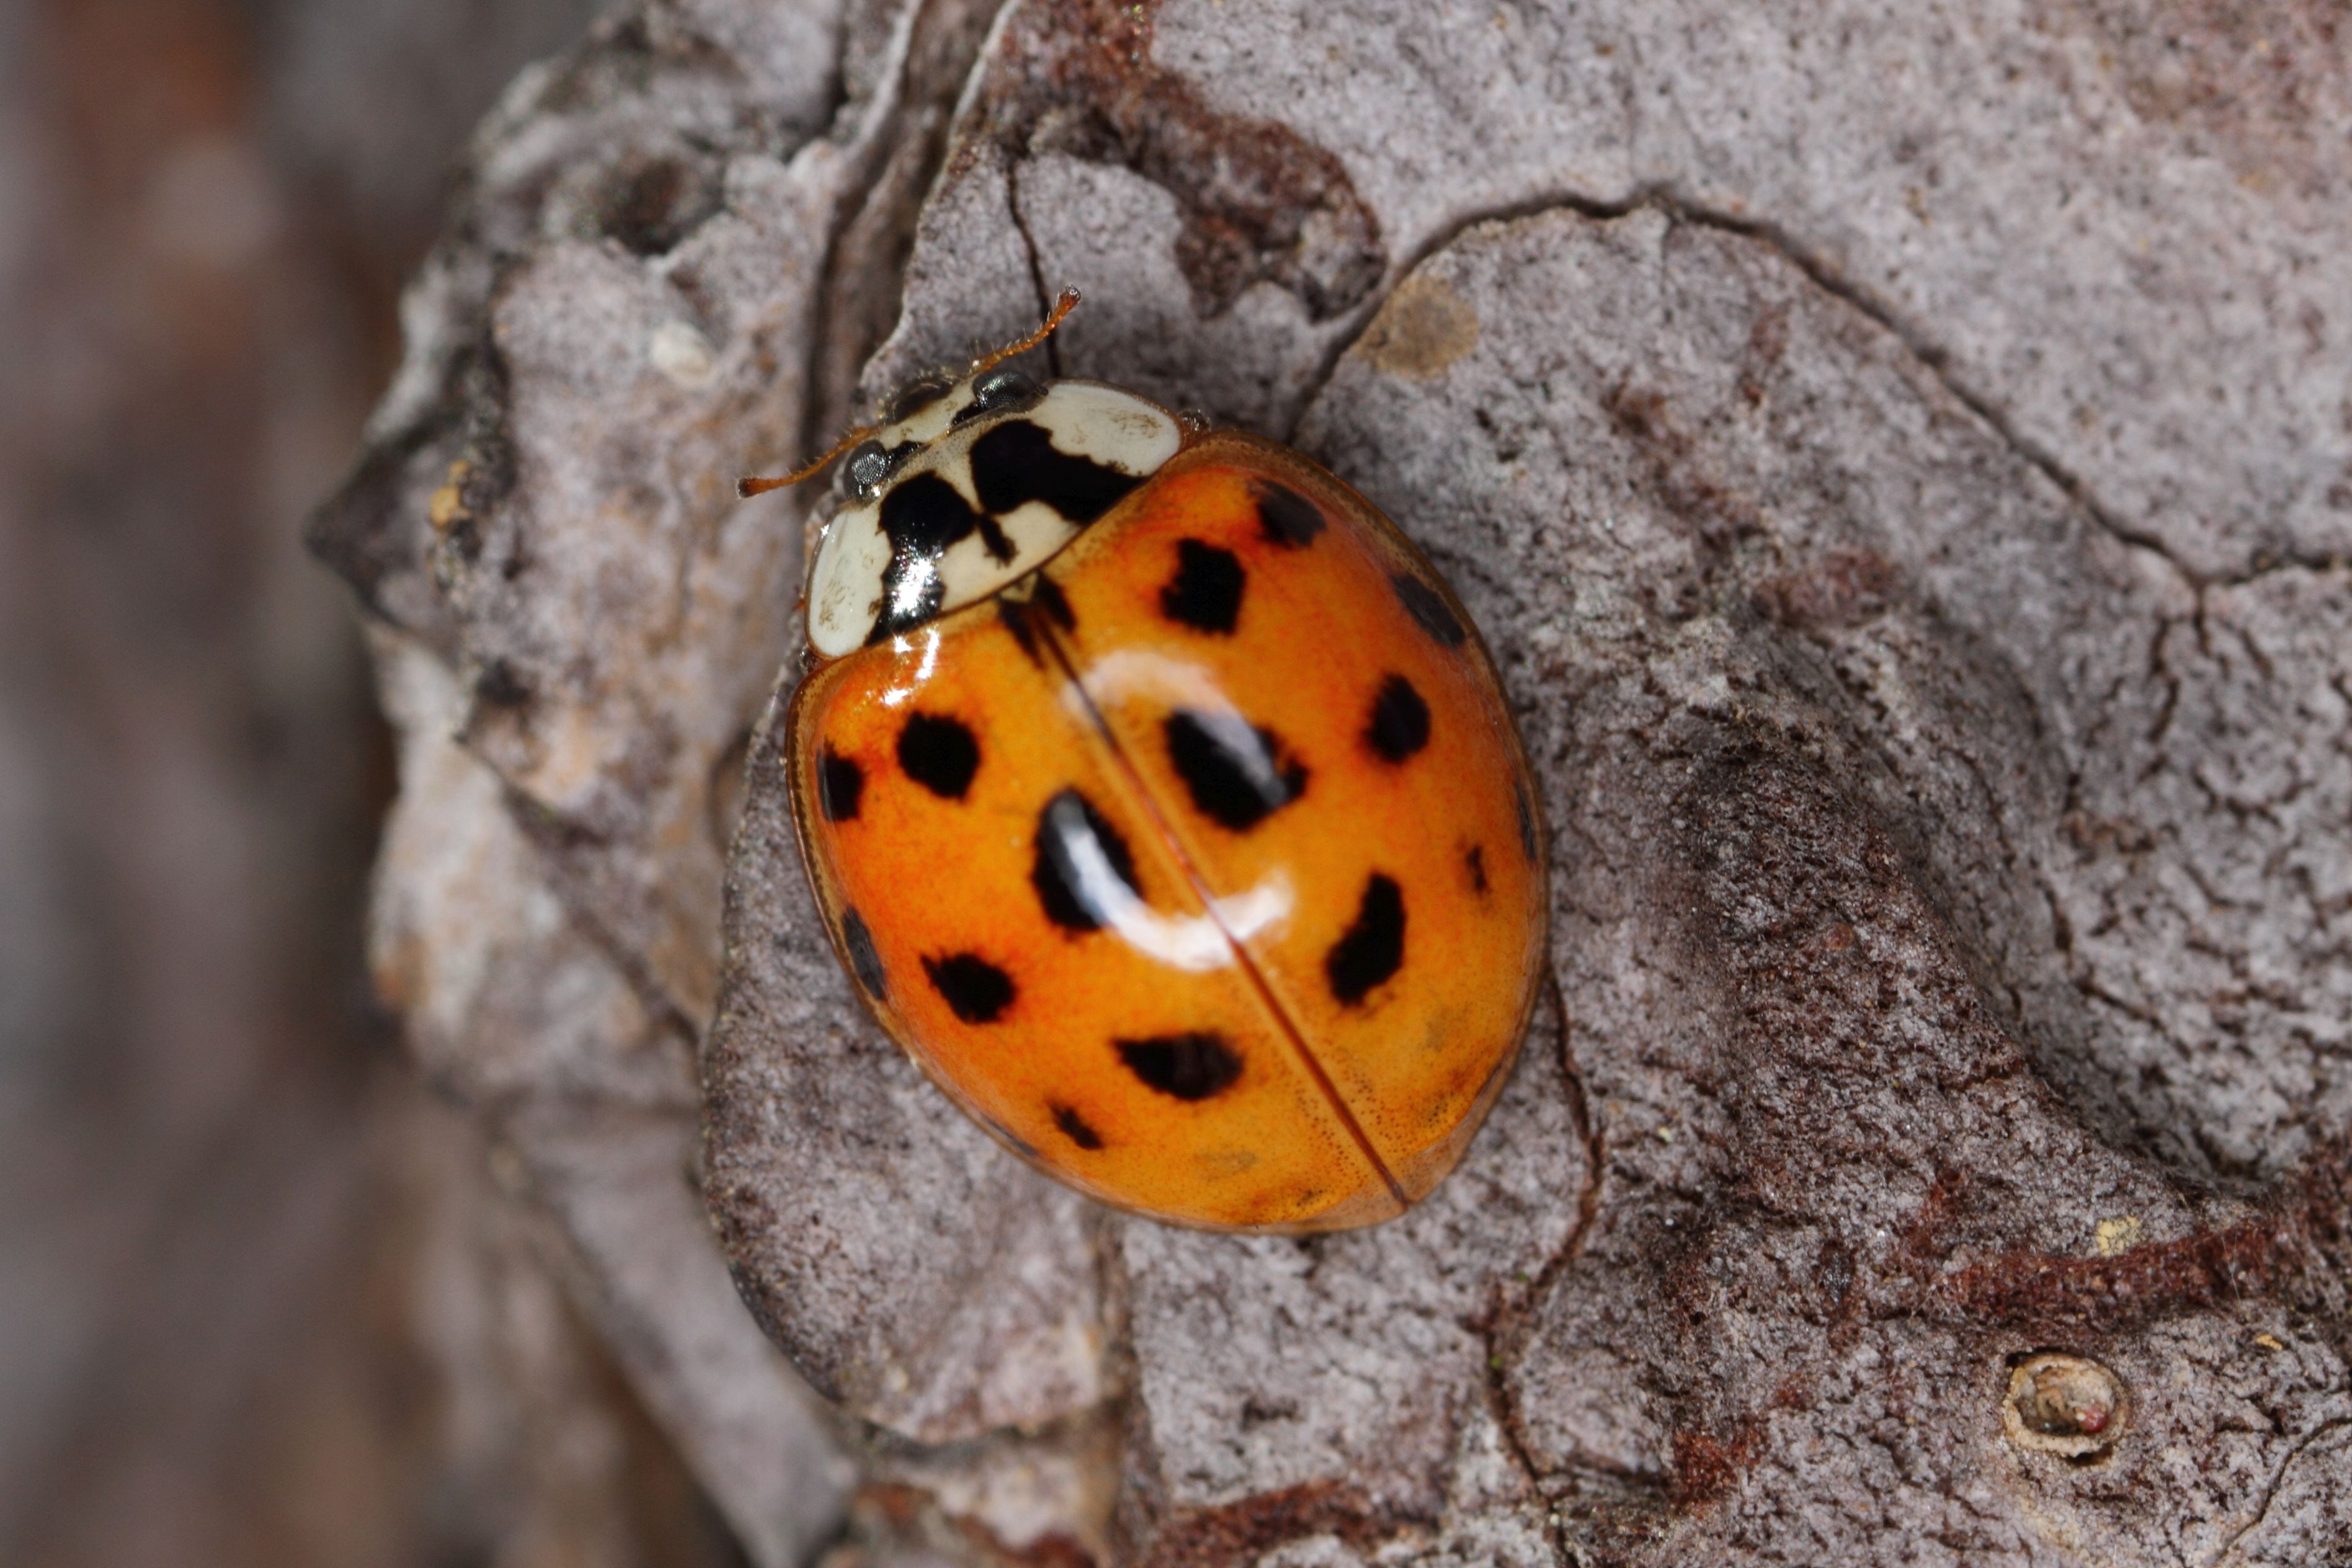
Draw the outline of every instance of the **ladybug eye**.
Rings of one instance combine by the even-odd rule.
[[[845,495],[867,496],[873,493],[887,477],[893,465],[889,452],[877,441],[869,439],[856,447],[840,468],[838,484]]]
[[[941,398],[950,388],[950,384],[936,379],[924,379],[912,384],[898,391],[886,413],[886,422],[894,424],[910,417]]]
[[[992,410],[1031,400],[1042,395],[1042,389],[1033,378],[1020,371],[1007,368],[990,372],[973,384],[973,407]]]
[[[1027,405],[1043,396],[1043,389],[1035,380],[1018,370],[1002,369],[986,373],[972,384],[971,401],[956,414],[951,423],[958,426],[974,418]]]

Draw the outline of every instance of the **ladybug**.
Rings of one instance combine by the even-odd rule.
[[[1460,603],[1423,555],[1363,496],[1283,445],[1184,417],[1114,384],[1034,378],[1003,362],[1044,340],[1077,300],[1067,291],[1038,331],[971,364],[906,386],[883,417],[793,476],[742,481],[745,494],[799,480],[846,452],[805,589],[810,665],[788,711],[789,782],[801,852],[841,961],[876,1016],[939,1086],[1022,1159],[1108,1205],[1193,1227],[1297,1233],[1392,1218],[1431,1191],[1456,1163],[1507,1078],[1533,1005],[1547,934],[1547,851],[1524,755],[1486,650]]]

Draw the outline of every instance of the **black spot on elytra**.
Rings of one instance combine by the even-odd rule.
[[[958,1018],[970,1025],[993,1022],[1010,1006],[1017,994],[1013,981],[1004,971],[975,954],[967,952],[921,960],[930,983]]]
[[[994,601],[1000,623],[1014,639],[1025,657],[1032,664],[1042,668],[1043,660],[1038,646],[1035,628],[1030,623],[1030,607],[1028,604],[998,595]]]
[[[1299,548],[1310,543],[1325,528],[1325,520],[1319,510],[1307,499],[1278,483],[1261,480],[1254,487],[1261,531],[1268,541],[1286,547]]]
[[[1009,591],[997,596],[995,602],[1000,620],[1032,663],[1042,666],[1037,626],[1032,617],[1041,616],[1066,631],[1076,628],[1075,612],[1062,588],[1041,570],[1029,580],[1033,585],[1026,597],[1018,597]]]
[[[1213,1032],[1197,1031],[1137,1039],[1119,1038],[1113,1042],[1122,1061],[1147,1087],[1181,1100],[1197,1101],[1211,1098],[1232,1085],[1240,1077],[1244,1065],[1239,1055],[1223,1037]]]
[[[1178,567],[1174,578],[1160,591],[1160,605],[1165,617],[1202,631],[1215,634],[1231,634],[1235,626],[1247,578],[1239,560],[1232,552],[1189,538],[1177,542]]]
[[[1441,592],[1419,577],[1407,572],[1391,574],[1392,587],[1413,619],[1433,637],[1448,647],[1458,647],[1466,640],[1467,631]]]
[[[1129,847],[1112,825],[1076,790],[1066,788],[1051,798],[1039,815],[1032,880],[1048,919],[1069,932],[1093,931],[1109,922],[1116,910],[1100,906],[1106,899],[1118,897],[1117,890],[1091,884],[1080,869],[1097,855],[1131,899],[1138,898],[1136,876]]]
[[[854,908],[845,908],[841,919],[842,942],[855,976],[866,992],[877,1001],[884,999],[887,994],[887,976],[866,924]]]
[[[1489,884],[1484,860],[1483,846],[1472,845],[1465,853],[1464,861],[1474,893],[1482,897],[1488,891]]]
[[[962,799],[981,763],[978,743],[971,731],[953,717],[918,712],[909,716],[899,735],[896,752],[901,769],[911,778],[942,799]]]
[[[1049,1109],[1055,1125],[1075,1146],[1083,1151],[1096,1151],[1104,1147],[1101,1136],[1075,1109],[1064,1104],[1049,1102]]]
[[[842,756],[829,745],[822,749],[818,764],[817,792],[821,813],[826,821],[839,823],[857,818],[864,783],[863,770],[854,760]]]
[[[1199,811],[1231,830],[1245,831],[1303,794],[1309,775],[1306,767],[1284,753],[1277,737],[1234,716],[1179,709],[1165,720],[1163,731],[1172,763]]]
[[[1030,501],[1042,501],[1075,524],[1090,524],[1141,482],[1139,479],[1083,457],[1073,457],[1054,447],[1048,430],[1028,419],[1011,419],[983,433],[973,444],[969,457],[975,491],[984,510],[1000,517]]]
[[[1359,1005],[1370,991],[1395,974],[1402,963],[1405,931],[1405,910],[1399,884],[1383,873],[1374,872],[1369,877],[1355,920],[1326,955],[1325,968],[1333,995],[1345,1005]]]
[[[1055,624],[1066,631],[1076,629],[1075,610],[1056,581],[1040,572],[1036,576],[1031,602]]]
[[[1526,858],[1531,864],[1538,859],[1538,838],[1534,815],[1524,781],[1514,780],[1514,801],[1521,847]]]
[[[1363,737],[1367,745],[1384,761],[1399,764],[1426,746],[1431,731],[1431,717],[1428,706],[1407,679],[1392,673],[1384,679],[1375,698]]]

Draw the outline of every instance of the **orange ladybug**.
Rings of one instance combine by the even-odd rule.
[[[1037,381],[1002,362],[1044,339],[1076,300],[1072,291],[1031,338],[898,394],[881,426],[854,434],[806,590],[812,665],[789,710],[792,801],[803,859],[845,967],[883,1026],[956,1101],[1023,1159],[1105,1203],[1174,1223],[1230,1230],[1314,1231],[1389,1219],[1433,1190],[1457,1161],[1506,1079],[1532,1007],[1547,936],[1546,850],[1523,754],[1488,656],[1462,606],[1424,558],[1362,496],[1287,447],[1237,431],[1200,429],[1147,398],[1097,381]]]

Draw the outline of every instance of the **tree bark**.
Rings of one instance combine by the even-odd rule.
[[[1895,8],[1156,4],[1059,0],[645,0],[518,86],[478,139],[453,228],[411,291],[409,362],[315,542],[362,592],[405,753],[375,912],[376,961],[421,1057],[509,1141],[587,1261],[605,1332],[759,1561],[890,1561],[1342,1563],[2322,1563],[2352,1552],[2352,33],[2336,12],[2031,5],[1947,15]],[[1549,994],[1514,1080],[1459,1173],[1415,1212],[1377,1230],[1294,1241],[1201,1236],[1108,1214],[1029,1173],[958,1116],[876,1030],[835,965],[792,847],[778,716],[796,678],[803,494],[735,503],[733,476],[797,460],[901,376],[1023,331],[1065,284],[1087,300],[1050,345],[1051,363],[1291,441],[1370,496],[1438,562],[1491,641],[1539,773],[1557,857]]]

